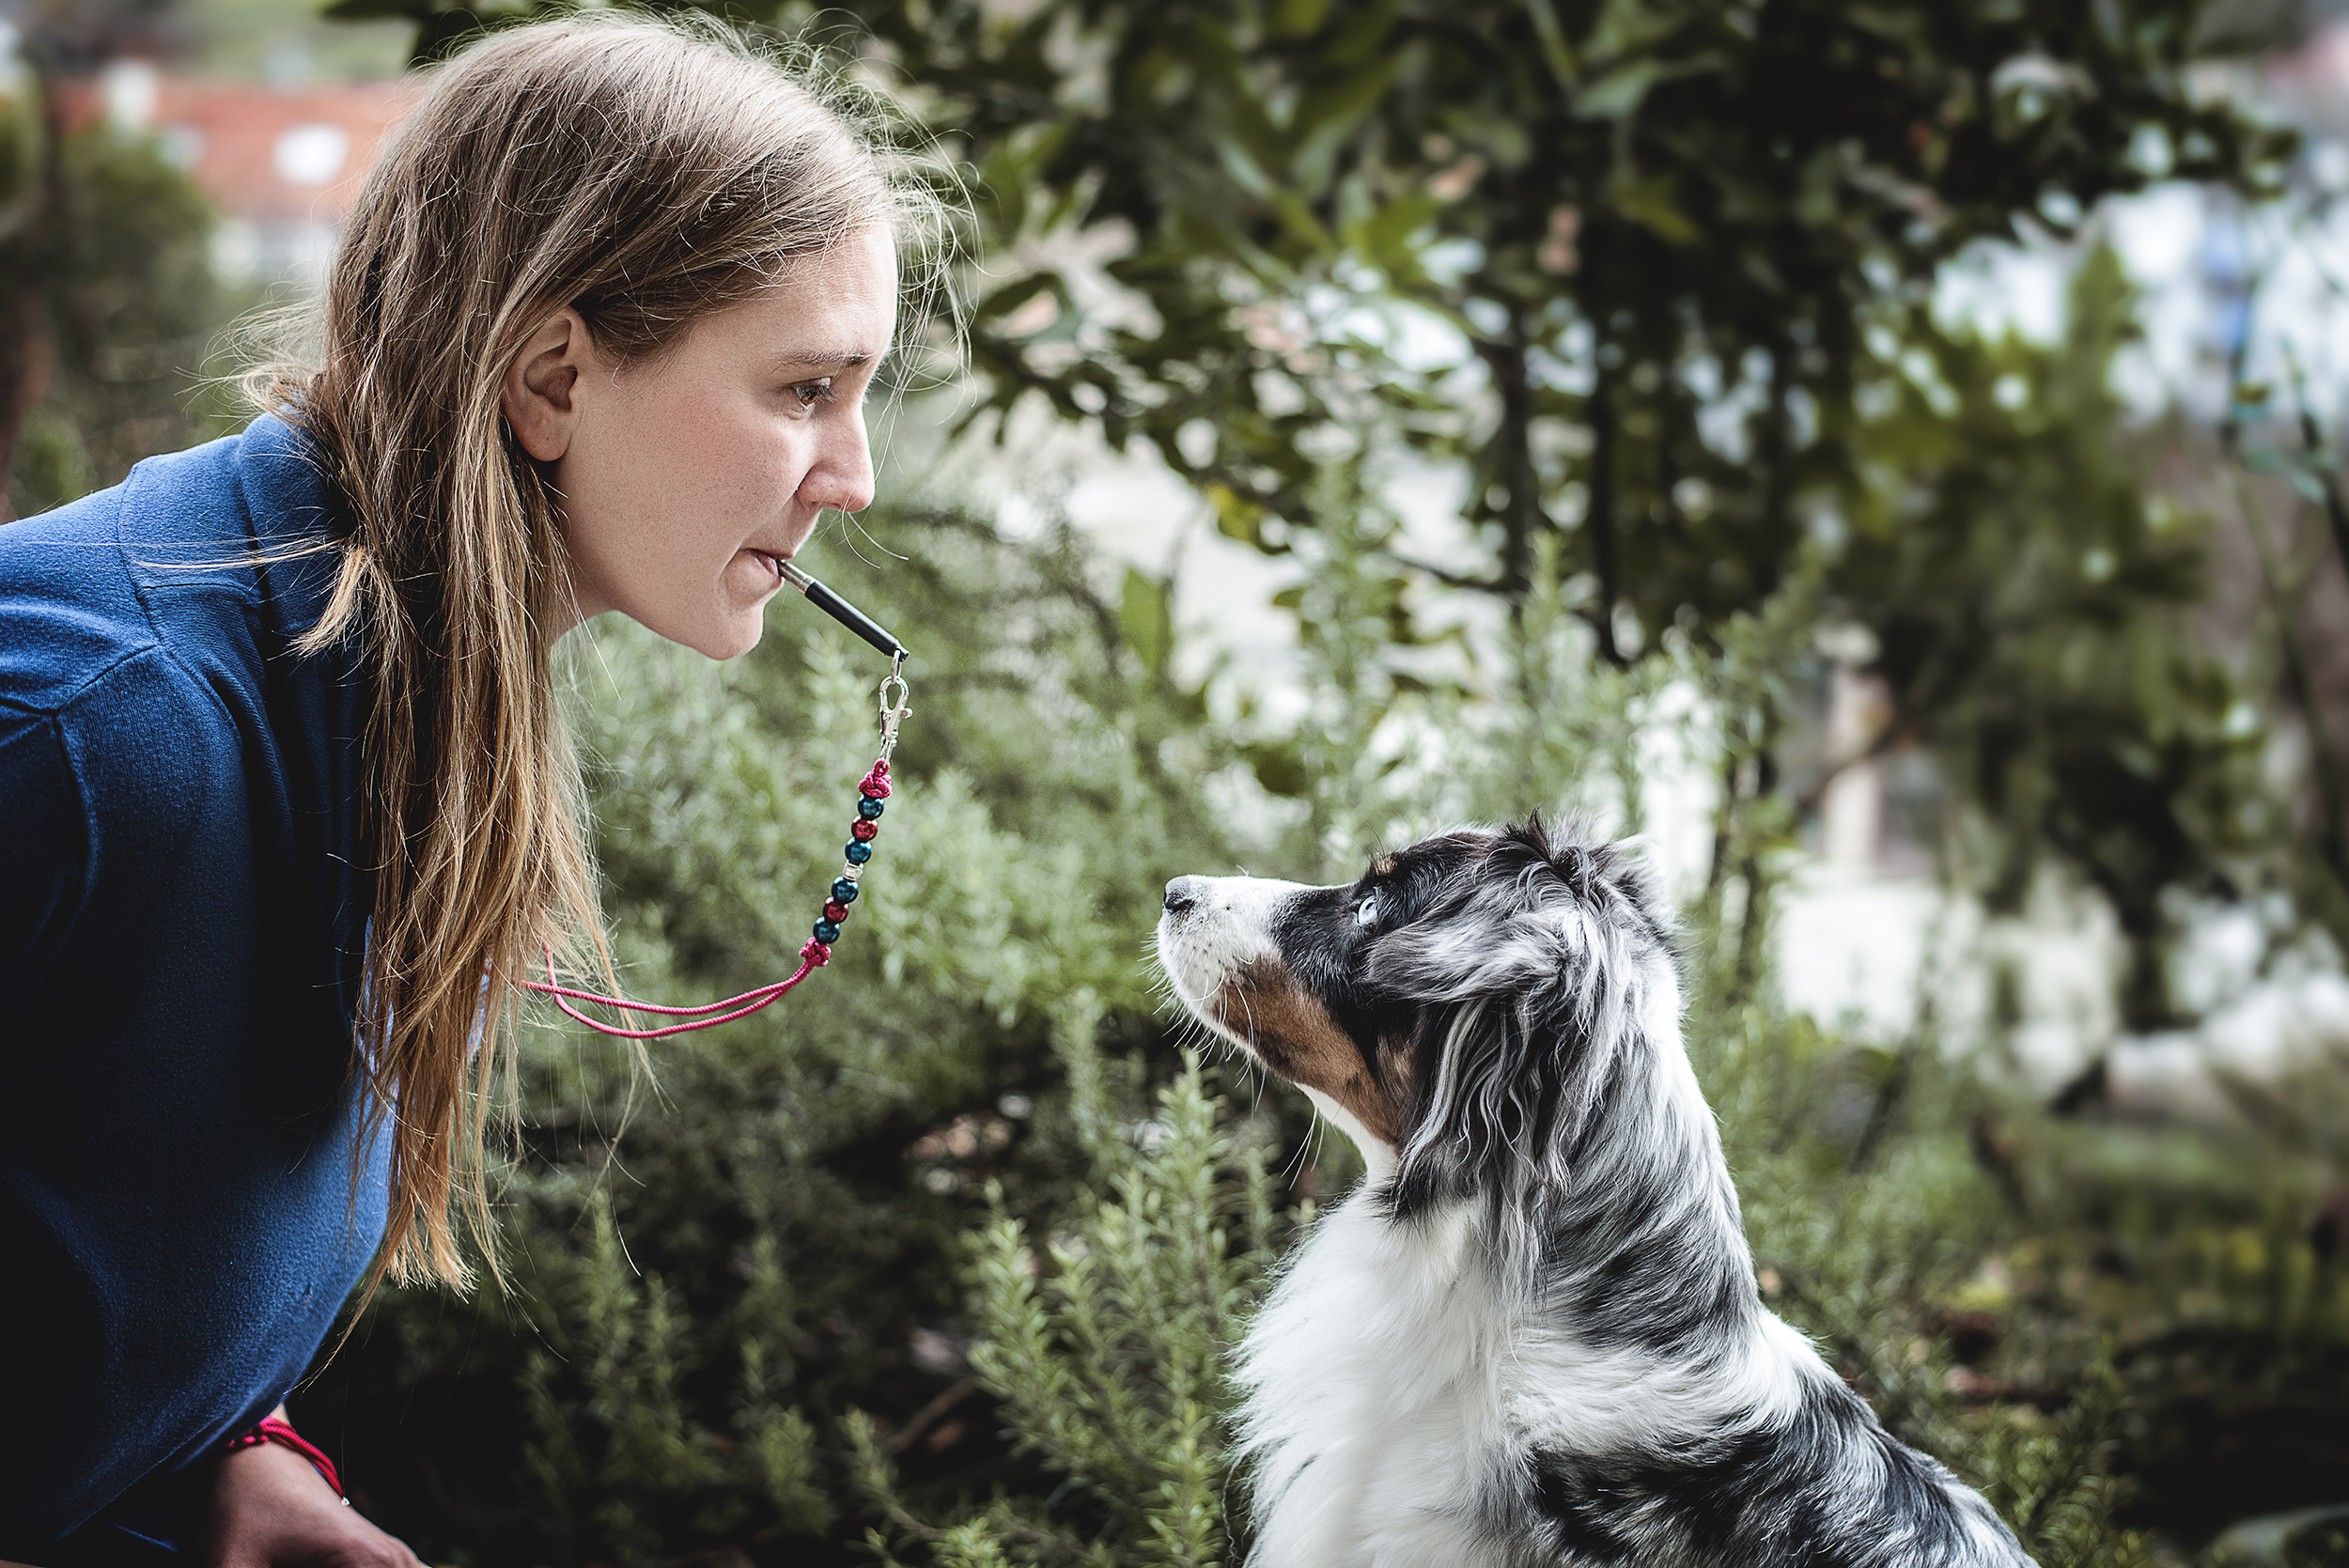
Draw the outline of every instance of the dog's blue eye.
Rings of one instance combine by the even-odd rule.
[[[1364,897],[1356,908],[1356,924],[1360,927],[1367,927],[1375,923],[1377,913],[1377,901],[1376,893]]]

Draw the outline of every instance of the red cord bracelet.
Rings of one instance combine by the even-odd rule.
[[[334,1465],[323,1451],[299,1435],[288,1422],[274,1417],[264,1420],[252,1429],[228,1440],[226,1448],[230,1452],[272,1441],[301,1453],[333,1490],[347,1503]]]

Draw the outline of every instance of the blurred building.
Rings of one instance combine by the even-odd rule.
[[[305,289],[320,287],[332,258],[335,235],[382,138],[415,97],[416,85],[407,81],[287,84],[192,79],[172,74],[144,60],[116,60],[92,77],[58,84],[59,109],[69,131],[107,123],[127,133],[155,135],[163,150],[223,211],[215,241],[215,267],[227,282],[285,282]]]

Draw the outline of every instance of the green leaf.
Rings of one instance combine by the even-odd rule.
[[[1390,91],[1405,61],[1398,52],[1338,84],[1315,90],[1300,101],[1291,126],[1303,136],[1292,163],[1299,183],[1308,194],[1318,194],[1330,183],[1337,153],[1380,100]]]
[[[1042,179],[1043,173],[1067,145],[1075,130],[1074,117],[1064,117],[1023,136],[1007,137],[996,145],[982,163],[977,175],[985,196],[996,209],[999,223],[1006,233],[1016,234],[1025,225],[1032,209],[1032,194],[1041,188],[1048,195],[1050,190]]]
[[[2282,476],[2295,491],[2311,504],[2323,505],[2326,500],[2326,483],[2331,472],[2325,454],[2270,448],[2247,449],[2242,455],[2245,464],[2256,471]]]
[[[1151,675],[1164,675],[1173,648],[1174,629],[1167,585],[1150,579],[1136,568],[1128,567],[1121,595],[1119,623],[1126,639]]]
[[[1679,210],[1672,199],[1674,180],[1670,175],[1659,175],[1638,180],[1620,181],[1610,191],[1610,203],[1621,215],[1676,245],[1690,244],[1702,237],[1697,225]]]
[[[1224,170],[1242,192],[1260,200],[1269,199],[1273,184],[1256,159],[1231,135],[1218,134],[1211,138],[1214,150]]]
[[[972,308],[971,319],[974,325],[1000,319],[1014,313],[1039,294],[1058,291],[1059,279],[1049,272],[1039,272],[1011,281],[986,296]]]
[[[1298,748],[1292,742],[1262,742],[1245,745],[1241,751],[1259,783],[1269,794],[1289,799],[1304,798],[1311,794],[1313,775]]]
[[[1681,20],[1672,6],[1654,0],[1607,0],[1585,40],[1585,54],[1595,60],[1611,60],[1655,45],[1670,34]]]
[[[1423,190],[1407,193],[1377,208],[1362,218],[1347,225],[1343,235],[1345,241],[1389,275],[1418,274],[1424,269],[1408,242],[1424,229],[1445,206],[1439,198]]]
[[[1651,59],[1639,61],[1607,73],[1574,96],[1574,112],[1578,118],[1597,119],[1620,117],[1635,113],[1662,72],[1661,63]]]
[[[1274,38],[1304,38],[1317,32],[1330,10],[1330,0],[1278,0],[1268,21],[1268,32]]]
[[[1549,0],[1528,0],[1529,10],[1541,44],[1545,59],[1553,76],[1562,86],[1572,92],[1579,80],[1579,68]]]
[[[431,0],[334,0],[321,9],[320,15],[334,21],[365,21],[396,18],[423,22],[447,8],[433,4]]]
[[[1725,63],[1719,54],[1704,53],[1675,60],[1642,58],[1610,70],[1575,96],[1573,108],[1576,117],[1588,120],[1626,117],[1638,112],[1651,89],[1669,82],[1719,71]]]
[[[1205,488],[1205,494],[1215,510],[1219,534],[1262,549],[1266,548],[1262,527],[1267,513],[1262,505],[1220,483],[1211,483]]]

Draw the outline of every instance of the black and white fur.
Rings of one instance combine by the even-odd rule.
[[[1370,1177],[1314,1228],[1248,1333],[1238,1359],[1259,1568],[1530,1568],[1533,1564],[1710,1568],[2009,1568],[2030,1561],[1987,1504],[1937,1462],[1898,1443],[1802,1337],[1763,1306],[1715,1123],[1681,1046],[1679,986],[1668,923],[1643,876],[1619,849],[1577,843],[1535,822],[1443,834],[1381,859],[1352,886],[1319,888],[1251,878],[1180,877],[1168,886],[1158,953],[1178,998],[1197,1017],[1303,1090],[1361,1147]]]

